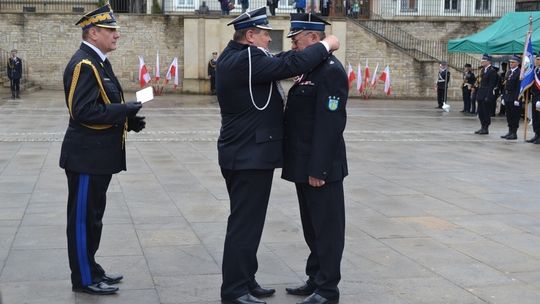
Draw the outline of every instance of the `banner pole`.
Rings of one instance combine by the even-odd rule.
[[[524,117],[524,141],[528,140],[527,139],[528,120],[528,105],[530,89],[527,89],[525,92],[525,98]]]

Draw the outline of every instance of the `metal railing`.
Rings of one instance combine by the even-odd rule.
[[[540,1],[535,0],[533,1],[523,1],[516,3],[516,11],[536,11],[540,10]]]
[[[314,12],[322,15],[359,17],[364,19],[370,17],[370,10],[386,19],[391,19],[429,17],[470,17],[479,18],[483,17],[494,18],[501,16],[516,9],[516,0],[377,0],[353,0],[337,1],[319,0],[307,0],[306,12]],[[148,13],[183,14],[221,14],[220,1],[214,0],[109,0],[114,10],[120,13]],[[105,1],[93,0],[0,0],[0,12],[37,13],[43,12],[47,13],[70,12],[78,13],[87,12],[95,8]],[[294,0],[280,0],[275,14],[285,14],[296,12]],[[249,9],[267,6],[267,0],[249,0]],[[231,0],[236,7],[228,13],[237,14],[242,13],[242,5],[240,0]],[[518,7],[531,7],[530,3],[517,3]]]
[[[363,28],[407,53],[414,58],[419,61],[435,62],[444,60],[448,62],[449,66],[458,70],[463,70],[463,66],[467,63],[477,66],[480,62],[479,59],[463,53],[448,53],[447,47],[448,41],[422,40],[405,31],[401,27],[397,26],[394,22],[386,20],[381,16],[373,12],[369,12],[370,19],[366,20],[361,18],[348,18]]]
[[[472,17],[479,18],[486,17],[491,18],[496,17],[500,17],[506,13],[515,11],[516,5],[516,0],[430,0],[426,1],[416,0],[380,0],[375,2],[371,10],[387,19],[390,18],[415,17],[448,17],[452,18],[459,17]]]
[[[93,0],[0,0],[0,13],[54,13],[63,12],[82,13],[92,11],[105,1]],[[110,0],[110,4],[115,12],[124,13],[146,13],[146,0]]]
[[[171,1],[163,1],[163,13],[168,14],[194,14],[192,13],[217,15],[222,14],[221,3],[217,0],[175,0]],[[293,1],[285,0],[280,0],[276,9],[276,14],[288,14],[297,11],[294,7]],[[252,10],[257,8],[267,6],[267,0],[249,0],[249,6],[246,10]],[[242,5],[240,0],[230,0],[234,4],[234,8],[228,12],[232,15],[239,15],[242,11]],[[270,14],[269,9],[266,13]]]

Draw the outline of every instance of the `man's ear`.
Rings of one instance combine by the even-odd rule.
[[[246,41],[250,44],[252,44],[254,41],[253,36],[255,32],[253,30],[249,29],[250,30],[246,31],[245,36]]]
[[[94,26],[90,27],[88,32],[88,36],[90,40],[96,40],[97,38],[97,36],[98,28]]]

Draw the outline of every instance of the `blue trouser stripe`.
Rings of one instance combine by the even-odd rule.
[[[76,225],[76,241],[79,269],[80,269],[82,285],[85,286],[92,284],[92,280],[90,270],[88,258],[86,230],[87,226],[87,211],[88,195],[89,175],[85,174],[80,174],[76,208],[77,208]]]

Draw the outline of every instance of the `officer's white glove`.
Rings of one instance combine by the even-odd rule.
[[[505,103],[504,99],[501,99],[501,104],[504,105],[505,105]]]
[[[540,101],[537,101],[535,105],[537,109],[540,109]]]
[[[520,106],[520,102],[518,101],[514,101],[514,106]]]

